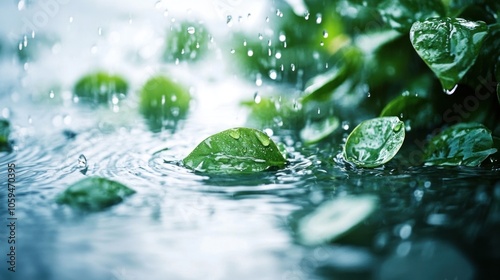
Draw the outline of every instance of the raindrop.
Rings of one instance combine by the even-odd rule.
[[[267,128],[263,130],[264,133],[270,137],[273,136],[274,133],[272,129],[268,128]]]
[[[232,26],[232,16],[230,15],[228,15],[226,19],[226,23],[229,27]]]
[[[254,53],[253,54],[253,49],[252,51],[251,49],[247,51],[247,55],[250,57],[252,57]]]
[[[190,26],[190,27],[187,28],[187,32],[192,35],[193,34],[195,34],[195,27]]]
[[[269,48],[272,44],[272,42],[269,38],[267,46],[268,44]]]
[[[329,35],[327,31],[325,30],[323,30],[323,38],[328,38],[328,34]]]
[[[53,90],[52,89],[49,93],[49,98],[53,99],[55,96],[55,94]]]
[[[102,29],[100,26],[98,29],[98,35],[101,36],[102,34]]]
[[[259,40],[263,40],[263,36],[260,32],[258,35]]]
[[[416,201],[421,201],[423,197],[424,193],[424,191],[419,189],[418,189],[414,191],[413,194],[415,198]]]
[[[443,90],[447,95],[451,95],[455,92],[458,87],[458,84],[457,84],[451,89],[443,89]]]
[[[268,22],[269,22],[269,17],[266,17],[265,21]]]
[[[261,97],[258,92],[255,92],[254,95],[254,101],[257,105],[258,104],[261,102]]]
[[[255,134],[258,139],[261,143],[262,145],[266,147],[270,145],[270,141],[271,141],[269,137],[260,133],[257,133]]]
[[[232,138],[237,140],[238,139],[239,139],[241,135],[240,136],[240,131],[237,129],[231,129],[229,132],[229,134]]]
[[[262,76],[259,72],[256,76],[256,80],[255,82],[257,86],[261,86],[263,82],[262,80]]]
[[[283,17],[283,12],[282,14],[281,10],[277,9],[276,11],[276,15],[279,17]]]
[[[27,37],[28,36],[24,35],[23,40],[23,46],[26,47],[27,47],[28,43]]]
[[[304,16],[305,20],[309,20],[310,16],[310,13],[308,12],[306,12]]]
[[[275,58],[279,60],[280,58],[281,60],[281,52],[277,52],[275,55]]]
[[[234,54],[235,52],[234,48],[233,50],[232,48],[230,51],[231,54]]]
[[[111,101],[113,105],[117,105],[119,103],[119,99],[117,95],[115,94],[113,94],[111,100]]]
[[[286,35],[282,32],[280,32],[279,39],[280,42],[285,42],[286,40]]]
[[[277,78],[277,72],[273,69],[269,71],[269,76],[272,80],[276,80]]]
[[[295,64],[291,64],[291,70],[292,72],[296,70],[296,68]]]
[[[25,9],[26,5],[25,1],[24,0],[20,0],[18,3],[18,10],[20,11]]]
[[[323,14],[320,13],[316,14],[316,22],[317,24],[321,24],[322,20],[322,15]]]
[[[398,122],[398,123],[394,125],[392,129],[394,131],[392,132],[398,133],[396,132],[402,131],[400,130],[404,127],[404,123],[401,121]]]
[[[319,116],[321,114],[321,110],[318,106],[317,113]]]
[[[348,121],[343,121],[342,123],[342,127],[344,130],[348,130],[350,126]]]
[[[77,166],[81,173],[84,174],[87,172],[88,168],[88,163],[86,157],[82,154],[80,154],[80,155],[77,162]]]
[[[71,15],[69,18],[69,23],[73,23],[74,19]]]

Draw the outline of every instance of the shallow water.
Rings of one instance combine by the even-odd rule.
[[[287,168],[252,175],[210,176],[191,172],[180,165],[179,161],[207,136],[227,128],[244,125],[248,112],[238,104],[242,100],[253,98],[255,91],[276,87],[271,84],[257,85],[246,82],[225,66],[232,59],[230,50],[217,40],[208,60],[192,64],[166,65],[159,61],[162,38],[168,23],[179,17],[204,18],[216,31],[213,38],[222,38],[237,28],[250,28],[243,21],[229,26],[219,7],[249,20],[260,20],[259,5],[248,7],[239,1],[214,1],[201,5],[195,1],[184,1],[184,6],[170,5],[165,1],[138,4],[131,1],[86,2],[58,1],[60,7],[27,43],[41,42],[36,59],[21,64],[13,52],[2,51],[0,63],[0,114],[13,124],[13,152],[0,152],[1,210],[2,224],[7,222],[6,193],[7,164],[16,163],[17,269],[15,273],[8,272],[6,263],[7,241],[3,237],[0,244],[1,254],[0,279],[367,279],[469,279],[500,275],[496,265],[500,260],[500,169],[496,165],[480,168],[405,167],[396,161],[377,169],[356,169],[337,159],[341,142],[304,148],[293,134],[281,133],[273,139],[287,144],[290,156]],[[294,231],[298,219],[321,203],[337,197],[370,193],[380,198],[379,210],[363,224],[357,234],[330,244],[309,247],[298,244]],[[188,116],[176,129],[151,132],[136,109],[137,89],[153,73],[167,73],[190,85],[195,100]],[[122,203],[100,213],[82,213],[54,203],[55,195],[77,180],[92,175],[98,175],[125,183],[138,192]],[[133,85],[131,96],[114,107],[91,107],[72,101],[71,84],[85,72],[97,67],[108,68],[126,75]],[[42,10],[36,1],[25,1],[27,6],[19,11],[20,2],[11,1],[0,4],[2,42],[22,41],[25,22]],[[80,169],[79,159],[83,154],[87,161],[87,170]],[[4,225],[0,231],[2,237],[7,233]]]

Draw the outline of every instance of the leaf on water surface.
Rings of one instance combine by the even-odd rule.
[[[484,125],[477,123],[460,123],[446,129],[431,139],[426,149],[424,157],[425,165],[437,165],[456,166],[460,165],[471,166],[477,166],[489,156],[498,150],[492,147],[494,145],[491,133]]]
[[[462,79],[470,68],[474,63],[480,51],[483,42],[488,32],[488,26],[483,22],[479,21],[475,22],[462,19],[440,18],[435,18],[423,21],[415,22],[412,26],[410,32],[410,40],[414,48],[418,54],[431,69],[439,79],[444,89],[449,90],[453,89],[458,82]]]
[[[95,72],[84,76],[79,80],[77,82],[74,87],[74,93],[79,99],[85,102],[104,104],[111,102],[113,97],[118,98],[123,95],[126,95],[128,91],[128,85],[124,78],[118,75],[114,75],[104,72]]]
[[[343,153],[345,160],[354,164],[360,167],[376,167],[384,164],[393,158],[397,153],[403,144],[405,137],[405,124],[397,117],[381,117],[368,120],[361,123],[351,132],[346,141]]]
[[[176,121],[184,117],[188,111],[190,103],[191,97],[188,91],[182,86],[172,81],[168,78],[163,76],[157,76],[149,79],[143,87],[140,93],[140,111],[147,120],[150,127],[154,132],[160,130],[164,125],[173,127]]]
[[[187,157],[183,159],[183,164],[187,167],[198,172],[219,173],[246,173],[263,171],[273,167],[281,168],[286,164],[286,160],[275,143],[271,140],[269,136],[258,130],[249,128],[232,128],[213,135],[207,138],[198,145]]]
[[[123,199],[135,193],[135,191],[120,183],[108,179],[97,177],[88,177],[71,185],[63,192],[56,197],[56,202],[60,204],[65,204],[78,209],[90,211],[98,211],[119,203],[123,201]]]
[[[431,101],[425,98],[420,97],[411,95],[407,92],[405,94],[394,99],[384,107],[379,117],[397,116],[404,120],[406,125],[411,125],[411,129],[420,128],[425,128],[433,124],[434,120],[434,113]]]
[[[332,241],[344,235],[361,223],[375,211],[378,205],[378,198],[372,195],[363,195],[361,196],[354,196],[342,197],[326,202],[321,205],[310,214],[301,219],[298,224],[298,236],[300,242],[306,245],[317,245]]]
[[[311,144],[316,143],[327,137],[333,133],[340,126],[340,122],[338,118],[334,116],[328,117],[319,121],[312,121],[308,122],[304,128],[300,132],[300,136],[302,140],[306,144]]]
[[[408,32],[414,22],[424,20],[431,18],[440,17],[445,15],[445,8],[441,0],[428,0],[424,1],[406,0],[384,0],[379,3],[377,7],[385,22],[389,24],[392,28],[401,32]]]
[[[5,151],[9,150],[9,143],[10,125],[9,121],[4,119],[0,119],[0,151]]]

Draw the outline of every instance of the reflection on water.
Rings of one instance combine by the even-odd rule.
[[[171,9],[165,0],[141,5],[131,1],[81,4],[70,1],[56,1],[60,8],[32,38],[27,37],[27,46],[40,40],[39,54],[24,64],[13,58],[13,53],[1,53],[1,61],[0,111],[13,125],[13,153],[0,153],[0,178],[6,178],[6,164],[13,162],[17,165],[18,271],[14,274],[7,272],[2,256],[0,279],[236,279],[399,279],[425,272],[425,279],[468,279],[498,272],[500,240],[500,172],[475,168],[403,167],[391,162],[384,168],[359,170],[339,160],[340,147],[339,143],[304,147],[297,140],[297,136],[278,134],[273,139],[287,143],[289,163],[285,169],[265,172],[253,175],[209,176],[191,172],[178,163],[203,139],[217,131],[245,124],[246,111],[237,105],[241,99],[252,99],[256,91],[255,84],[248,85],[225,71],[220,53],[223,47],[212,50],[212,59],[193,65],[164,66],[157,62],[165,25],[177,16],[192,17],[204,10],[216,9],[207,18],[228,28],[238,28],[238,16],[220,19],[221,9],[252,9],[252,16],[242,13],[248,21],[258,18],[258,12],[239,1],[213,1],[200,7],[188,1],[186,8]],[[188,118],[175,129],[152,133],[134,107],[135,94],[123,102],[118,112],[104,108],[91,108],[71,102],[71,84],[79,75],[94,67],[109,67],[125,74],[136,89],[153,73],[164,72],[175,75],[190,86],[195,99]],[[375,195],[381,200],[380,210],[362,225],[362,230],[333,244],[309,247],[298,244],[294,232],[297,220],[323,202],[339,196],[368,193]],[[90,175],[98,175],[125,183],[138,192],[123,203],[100,213],[84,214],[53,203],[55,195],[77,180]],[[22,1],[18,3],[8,2],[1,4],[1,18],[13,21],[1,26],[2,44],[22,33],[23,19],[32,19],[39,9],[38,1]],[[6,189],[3,181],[0,195],[5,202]],[[7,214],[3,205],[0,217],[5,222]],[[2,254],[8,249],[3,239],[0,244]],[[215,35],[229,31],[218,28]]]

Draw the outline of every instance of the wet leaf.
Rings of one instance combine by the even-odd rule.
[[[112,101],[112,98],[121,98],[119,97],[128,93],[128,84],[120,75],[114,75],[104,72],[97,72],[86,75],[79,80],[78,80],[74,87],[74,93],[81,101],[98,104],[106,104]]]
[[[404,121],[406,126],[410,125],[412,129],[426,128],[434,124],[434,116],[435,116],[431,101],[425,98],[420,97],[412,95],[410,96],[408,92],[394,99],[390,103],[385,106],[380,115],[380,117],[395,116],[400,117]]]
[[[360,167],[376,167],[384,164],[393,158],[397,153],[403,144],[405,136],[405,124],[397,117],[382,117],[365,121],[359,124],[350,134],[347,139],[343,152],[345,160],[354,164]]]
[[[286,161],[276,144],[265,134],[259,130],[248,128],[232,128],[213,135],[207,138],[198,145],[187,157],[183,159],[183,164],[189,168],[199,172],[218,173],[246,173],[263,171],[273,167],[282,168],[286,163]]]
[[[356,196],[342,197],[326,202],[321,205],[310,214],[306,216],[299,221],[297,231],[300,242],[306,245],[317,245],[332,241],[344,235],[361,223],[375,211],[378,205],[378,198],[371,195],[364,195],[362,196]]]
[[[300,136],[303,142],[307,144],[312,144],[318,142],[332,134],[340,126],[340,122],[338,118],[334,116],[317,121],[312,121],[308,122],[304,128],[300,132]]]
[[[182,86],[163,76],[156,76],[148,80],[141,90],[140,95],[140,111],[147,120],[151,130],[156,131],[160,130],[164,127],[174,127],[178,120],[184,117],[188,111],[191,97],[188,91]]]
[[[9,150],[9,139],[10,129],[10,125],[9,121],[4,119],[0,119],[0,151],[5,151]]]
[[[414,22],[424,20],[435,17],[440,17],[445,15],[445,9],[441,0],[429,0],[425,1],[405,0],[384,0],[379,3],[378,8],[385,22],[389,24],[392,28],[402,32],[408,32]]]
[[[453,89],[458,82],[463,78],[469,69],[474,63],[480,51],[484,39],[487,34],[487,25],[483,22],[474,22],[461,19],[439,18],[416,22],[414,23],[410,31],[410,39],[416,51],[436,75],[439,79],[444,89],[449,90]]]
[[[98,211],[119,203],[123,201],[126,197],[135,193],[135,191],[120,183],[108,179],[97,177],[88,177],[71,185],[56,197],[56,202],[60,204],[65,204],[78,209],[90,211]]]
[[[174,22],[171,27],[167,32],[166,37],[166,41],[164,54],[164,58],[166,61],[173,62],[177,60],[182,61],[191,60],[189,61],[194,61],[202,57],[206,53],[209,48],[210,38],[210,34],[204,25],[193,22]]]
[[[287,129],[301,127],[304,123],[304,118],[303,113],[297,103],[292,100],[290,100],[285,97],[264,97],[258,96],[253,100],[244,102],[241,104],[249,108],[251,110],[246,122],[246,126],[263,129],[265,128],[280,129],[285,128]]]
[[[489,156],[497,151],[493,146],[493,141],[491,133],[484,125],[477,123],[460,123],[448,128],[432,138],[426,149],[424,157],[425,165],[439,165],[456,166],[460,165],[471,166],[477,166]]]

